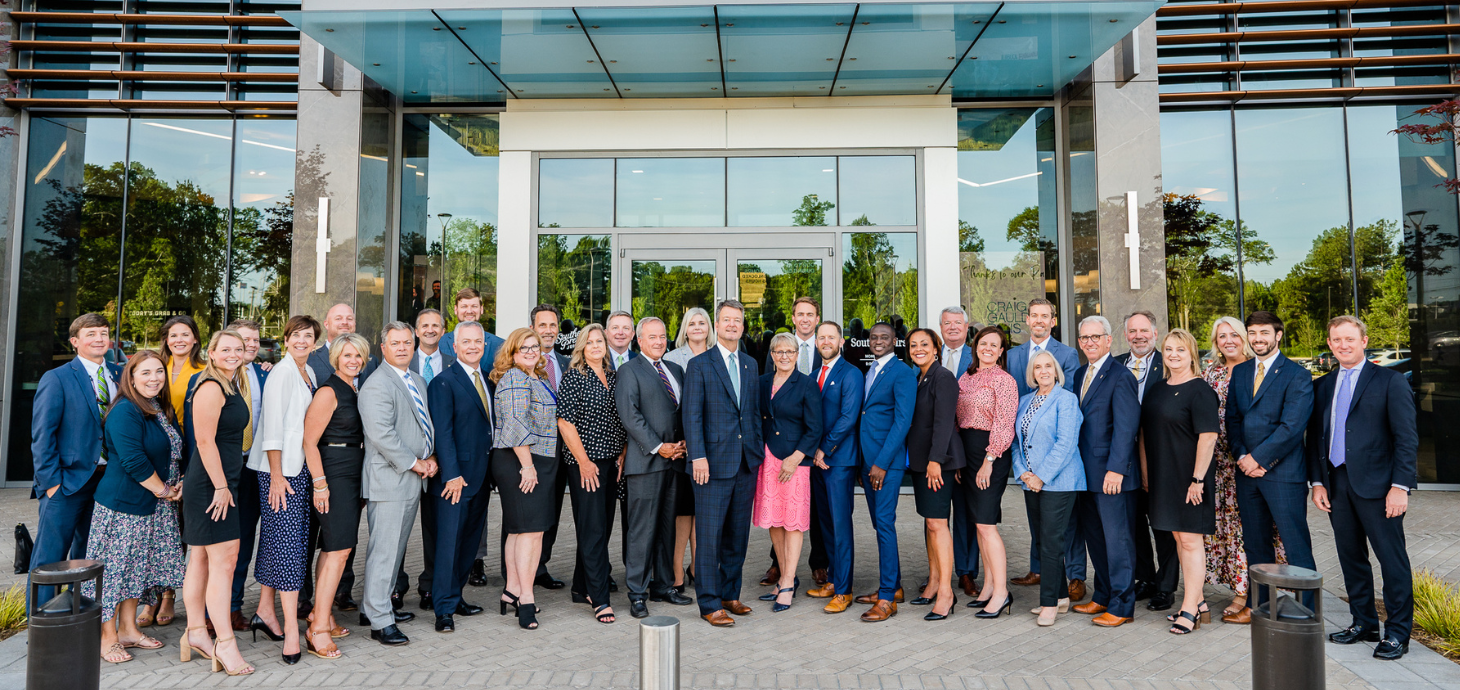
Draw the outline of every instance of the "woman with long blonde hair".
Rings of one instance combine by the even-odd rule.
[[[676,504],[675,537],[671,567],[675,578],[673,588],[683,594],[688,583],[692,582],[694,574],[692,569],[686,573],[683,557],[687,546],[689,550],[689,561],[692,565],[695,561],[696,541],[692,483],[688,472],[679,472],[676,477]],[[674,349],[664,356],[664,360],[678,364],[682,369],[687,368],[690,360],[716,343],[713,323],[707,311],[699,306],[687,310],[680,323]]]

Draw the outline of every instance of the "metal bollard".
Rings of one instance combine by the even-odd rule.
[[[640,690],[680,690],[679,620],[670,616],[652,616],[642,620],[640,630]]]
[[[1253,607],[1251,639],[1253,690],[1324,690],[1325,684],[1324,622],[1322,615],[1322,576],[1313,570],[1284,564],[1258,564],[1249,568],[1251,602],[1263,602]],[[1302,603],[1302,597],[1311,597],[1312,609]],[[1297,598],[1277,590],[1291,590],[1300,594]]]
[[[95,580],[98,599],[102,588],[103,563],[92,560],[70,560],[43,565],[30,572],[30,599],[27,663],[27,687],[51,690],[94,690],[99,687],[100,661],[101,606],[99,601],[83,597],[80,588],[85,581]],[[41,587],[67,586],[45,603],[38,603]]]

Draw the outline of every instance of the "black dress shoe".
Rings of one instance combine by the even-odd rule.
[[[610,577],[609,584],[609,592],[618,592],[619,588],[616,580]]]
[[[571,602],[577,604],[587,604],[589,601],[585,594],[578,592],[571,592]]]
[[[1355,625],[1343,630],[1330,634],[1328,639],[1333,643],[1346,645],[1361,642],[1378,642],[1382,639],[1379,630],[1374,628],[1369,628],[1359,625]]]
[[[631,598],[630,603],[630,613],[633,618],[646,618],[649,614],[646,603],[642,598]]]
[[[400,646],[409,644],[409,638],[400,631],[398,627],[394,625],[390,625],[383,629],[371,631],[371,639],[378,641],[382,644],[388,646]]]
[[[359,608],[358,603],[347,593],[336,596],[335,602],[335,608],[340,611],[344,612],[355,611]]]
[[[1401,642],[1396,637],[1387,637],[1379,643],[1375,649],[1373,656],[1377,659],[1394,661],[1402,658],[1408,651],[1409,645],[1408,641]]]
[[[1134,600],[1138,601],[1151,598],[1157,591],[1155,585],[1149,582],[1139,581],[1135,583],[1134,592]]]
[[[656,602],[663,602],[678,606],[687,605],[694,603],[694,599],[681,593],[681,591],[675,588],[671,588],[662,592],[652,593],[649,600]]]
[[[420,596],[419,608],[424,611],[429,611],[433,609],[433,602],[431,594],[428,592],[421,592]]]
[[[361,612],[359,615],[359,625],[362,627],[368,627],[371,625],[369,619],[365,613]]]
[[[407,622],[412,620],[416,617],[415,613],[403,610],[395,610],[393,613],[395,622],[399,623],[402,622]]]
[[[476,587],[482,587],[487,585],[487,581],[484,569],[484,562],[480,559],[476,559],[471,568],[468,580],[468,585]]]
[[[565,583],[555,578],[545,571],[537,575],[534,581],[535,586],[550,590],[555,590],[565,588]]]
[[[483,607],[471,604],[464,601],[459,601],[455,611],[455,615],[472,616],[480,614],[484,611]]]
[[[1146,608],[1152,611],[1161,611],[1168,610],[1174,606],[1174,593],[1168,592],[1156,592],[1151,596]]]
[[[392,609],[397,610],[404,608],[404,601],[403,594],[392,593],[390,599]]]
[[[441,616],[437,615],[435,622],[435,630],[439,633],[453,633],[455,629],[454,626],[454,618],[450,615]]]

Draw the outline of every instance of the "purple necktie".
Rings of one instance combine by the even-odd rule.
[[[1335,467],[1343,465],[1346,459],[1346,451],[1345,444],[1346,438],[1345,427],[1351,400],[1351,391],[1348,381],[1354,370],[1343,368],[1341,372],[1340,378],[1337,384],[1339,388],[1337,394],[1335,402],[1335,413],[1333,425],[1331,432],[1332,436],[1330,459],[1331,464]]]
[[[655,361],[654,365],[658,374],[665,386],[667,392],[673,402],[677,405],[678,403],[673,387],[660,361]]]

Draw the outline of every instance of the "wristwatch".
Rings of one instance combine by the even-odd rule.
[[[1195,485],[1199,485],[1204,484],[1204,478],[1198,477],[1193,477],[1191,481]]]

